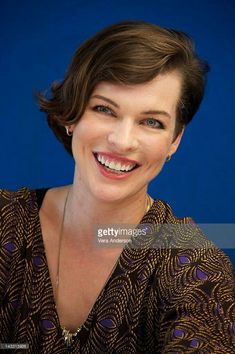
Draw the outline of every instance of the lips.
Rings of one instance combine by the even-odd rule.
[[[128,173],[132,171],[140,166],[135,160],[131,160],[129,159],[116,157],[116,156],[112,154],[102,153],[97,152],[99,153],[94,153],[94,156],[98,163],[102,166],[108,171],[120,174],[121,173]]]

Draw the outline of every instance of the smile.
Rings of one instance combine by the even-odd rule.
[[[121,160],[114,158],[98,153],[94,153],[95,158],[98,162],[101,165],[107,169],[108,171],[116,173],[126,173],[130,172],[136,168],[139,167],[139,164],[130,161],[130,163],[126,158],[127,162],[125,160],[125,162],[120,159]]]

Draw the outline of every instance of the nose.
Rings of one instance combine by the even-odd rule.
[[[108,134],[108,141],[109,143],[115,151],[120,152],[130,152],[135,150],[138,146],[138,140],[135,132],[133,119],[125,119],[118,121],[112,129]]]

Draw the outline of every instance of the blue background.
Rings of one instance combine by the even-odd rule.
[[[234,199],[235,195],[234,183],[235,179],[234,159],[235,151],[234,135],[235,127],[234,91],[235,1],[188,1],[184,0],[172,1],[109,0],[91,1],[74,0],[60,1],[1,1],[0,13],[1,45],[0,67],[1,79],[0,91],[1,103],[1,138],[0,161],[1,166],[0,183],[1,188],[16,189],[22,186],[27,186],[32,188],[61,185],[71,183],[73,175],[73,161],[47,127],[45,116],[39,112],[32,93],[48,88],[51,82],[62,78],[73,53],[82,41],[105,26],[118,21],[136,19],[148,21],[164,26],[183,30],[194,38],[198,53],[210,63],[211,69],[205,99],[193,122],[188,126],[179,150],[157,178],[150,186],[150,192],[153,197],[163,199],[170,203],[177,216],[192,216],[198,223],[235,223]]]

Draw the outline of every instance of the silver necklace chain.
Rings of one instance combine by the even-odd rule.
[[[67,203],[70,190],[70,187],[69,189],[66,198],[63,210],[62,220],[60,229],[59,242],[59,247],[57,261],[57,268],[56,279],[55,296],[55,300],[56,306],[58,309],[58,301],[59,289],[60,269],[61,246],[63,234],[64,225],[66,210]],[[80,328],[79,326],[75,332],[71,332],[70,330],[66,329],[67,328],[63,326],[61,327],[62,331],[62,335],[64,339],[65,343],[68,347],[71,345],[73,340],[81,330],[81,326]]]
[[[55,303],[58,311],[58,303],[59,289],[60,269],[61,246],[63,235],[65,217],[68,198],[69,196],[70,188],[69,188],[64,205],[62,219],[60,228],[59,241],[59,247],[57,261],[56,283],[55,286]],[[64,338],[65,343],[68,347],[72,345],[73,340],[81,330],[82,326],[79,326],[75,332],[72,332],[65,327],[61,326],[63,338]],[[153,199],[147,193],[146,206],[145,213],[147,213],[151,207],[153,203]]]

